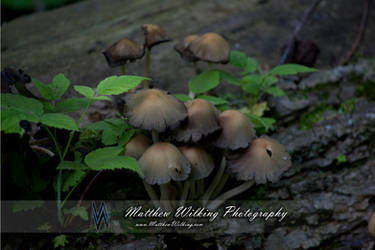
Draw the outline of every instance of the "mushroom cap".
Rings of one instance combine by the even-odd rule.
[[[103,52],[103,53],[110,67],[115,67],[123,65],[127,63],[127,61],[134,61],[134,60],[142,58],[144,54],[144,46],[140,44],[137,42],[127,39],[123,39],[111,45],[106,51]]]
[[[215,63],[228,63],[230,54],[230,47],[226,40],[223,37],[216,33],[207,33],[203,35],[197,39],[191,42],[188,48],[193,54],[196,57],[203,61]]]
[[[148,148],[152,145],[152,141],[147,137],[142,134],[138,134],[138,135],[133,136],[130,141],[126,144],[125,151],[125,155],[127,156],[136,158],[138,160]]]
[[[180,55],[185,61],[192,62],[193,62],[200,60],[196,57],[194,55],[191,51],[187,49],[191,42],[199,38],[199,36],[197,35],[190,35],[185,37],[184,37],[183,41],[180,42],[175,45],[174,48]]]
[[[375,212],[374,212],[371,217],[369,221],[368,228],[369,233],[374,237],[375,237]]]
[[[187,111],[185,105],[176,98],[159,89],[145,89],[132,94],[128,94],[126,97],[126,102],[128,109],[128,123],[134,127],[146,130],[150,130],[154,129],[158,132],[162,132],[169,128],[176,128],[182,120],[186,119],[187,115]]]
[[[164,142],[160,142],[154,144],[146,150],[139,160],[139,164],[144,174],[144,180],[151,185],[156,184],[165,184],[171,181],[171,180],[180,181],[187,179],[191,170],[189,161],[185,158],[181,152],[173,145],[169,143]]]
[[[282,173],[288,169],[291,165],[291,158],[283,145],[272,139],[265,136],[260,137],[262,138],[255,139],[246,151],[236,160],[228,162],[228,168],[229,172],[235,173],[238,180],[249,180],[254,179],[256,183],[264,184],[268,181],[274,182],[280,179]]]
[[[215,146],[220,148],[227,149],[235,150],[241,148],[246,148],[249,144],[255,137],[255,131],[251,122],[247,117],[240,112],[236,110],[226,110],[219,115],[219,121],[221,128],[222,126],[222,131],[218,139],[214,143]]]
[[[195,142],[199,141],[203,137],[208,135],[220,129],[218,115],[219,117],[219,112],[214,105],[207,101],[202,99],[195,99],[184,104],[186,105],[188,116],[188,120],[187,124],[181,127],[176,130],[175,139],[181,142],[187,142],[191,140]]]
[[[210,175],[214,168],[214,162],[211,156],[202,148],[198,146],[181,146],[177,148],[182,152],[182,153],[189,161],[191,165],[191,170],[190,177],[192,180],[196,180],[205,178]]]
[[[155,24],[143,24],[141,27],[144,33],[145,37],[145,47],[146,47],[150,49],[154,46],[161,43],[170,41],[171,40],[167,35],[165,31],[159,26]]]

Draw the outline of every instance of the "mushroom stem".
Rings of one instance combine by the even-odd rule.
[[[198,66],[197,62],[193,62],[195,73],[197,75],[198,75],[202,72],[201,71]]]
[[[190,89],[188,95],[191,99],[194,99],[195,97],[195,95]]]
[[[125,65],[126,64],[120,66],[120,67],[122,75],[126,75],[126,70]]]
[[[150,76],[150,65],[151,61],[150,54],[150,49],[148,48],[146,48],[146,56],[145,73],[145,77],[149,78]],[[145,80],[144,83],[144,88],[149,88],[150,81],[149,80]]]
[[[185,181],[183,189],[180,200],[180,205],[183,206],[184,206],[184,205],[189,193],[189,191],[191,184],[192,181],[187,181],[189,180]]]
[[[195,192],[196,194],[195,189],[195,182],[193,179],[190,184],[190,190],[189,199],[192,200],[195,198]]]
[[[160,194],[161,192],[160,200],[162,204],[165,209],[170,211],[171,210],[171,206],[169,198],[169,185],[167,184],[161,184],[160,187]]]
[[[151,185],[150,185],[144,181],[143,180],[144,187],[153,203],[154,206],[157,207],[161,205],[158,202],[159,199],[158,196],[154,190]]]
[[[197,196],[200,197],[203,195],[204,191],[204,179],[200,179],[196,182],[197,184]]]
[[[229,177],[229,175],[225,173],[224,173],[220,181],[220,182],[215,190],[212,195],[212,199],[214,199],[220,194],[224,187]]]
[[[160,142],[159,141],[159,136],[158,132],[154,129],[152,129],[152,139],[154,143]]]
[[[180,193],[182,193],[183,187],[183,186],[182,182],[178,182],[180,181],[176,182],[177,187]]]
[[[227,200],[245,191],[254,185],[255,182],[253,181],[248,181],[246,182],[245,182],[239,186],[228,191],[224,193],[208,204],[207,209],[211,210],[212,211],[216,209]]]
[[[205,193],[202,197],[202,201],[203,205],[206,205],[212,194],[215,189],[219,183],[222,176],[224,172],[226,165],[226,161],[225,156],[223,156],[221,161],[220,166],[213,180]]]

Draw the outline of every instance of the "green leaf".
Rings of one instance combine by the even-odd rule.
[[[57,103],[54,109],[54,111],[58,113],[75,112],[83,109],[92,101],[86,98],[66,98],[68,99],[64,99]]]
[[[64,214],[68,215],[70,214],[74,216],[78,216],[84,220],[87,221],[88,219],[88,213],[86,209],[87,208],[80,206],[82,207],[74,207],[69,209],[65,209],[63,210]]]
[[[36,79],[32,79],[32,81],[41,95],[46,99],[49,100],[55,100],[54,94],[52,88],[48,85],[45,84],[41,82]]]
[[[174,96],[178,99],[183,102],[187,102],[192,100],[188,95],[180,94],[174,94]]]
[[[219,85],[220,79],[219,75],[219,71],[215,70],[211,70],[202,73],[192,78],[189,82],[189,89],[195,94],[200,94],[209,91],[209,90],[214,88]]]
[[[221,98],[216,97],[212,96],[204,95],[202,95],[198,97],[197,98],[205,100],[212,103],[212,104],[217,105],[227,104],[227,101]]]
[[[132,170],[143,176],[143,174],[136,160],[136,159],[130,157],[124,156],[117,156],[124,149],[120,147],[107,147],[105,148],[101,148],[91,152],[85,156],[85,162],[89,167],[90,169],[98,171],[103,170],[126,169]]]
[[[61,73],[60,73],[54,77],[51,84],[50,85],[54,98],[54,100],[56,100],[62,97],[62,95],[66,92],[70,85],[70,81]]]
[[[268,75],[263,75],[262,78],[262,86],[265,88],[271,87],[271,86],[279,81],[280,80],[276,77],[272,75],[266,74]]]
[[[271,74],[274,75],[281,75],[279,76],[286,75],[292,75],[296,74],[301,73],[315,72],[318,71],[317,69],[308,67],[306,66],[295,64],[285,64],[277,66],[270,71]]]
[[[58,236],[57,236],[53,239],[54,247],[54,248],[63,247],[65,246],[65,244],[69,243],[69,242],[66,237],[66,236],[62,234]]]
[[[70,117],[64,114],[56,113],[47,113],[49,114],[45,114],[41,117],[40,122],[48,126],[57,128],[70,130],[77,131],[78,131],[78,128],[75,121]]]
[[[135,129],[131,129],[127,131],[122,135],[121,135],[118,141],[119,146],[123,147],[124,146],[127,144],[134,135],[136,132],[136,130]]]
[[[243,90],[251,94],[257,95],[262,86],[262,76],[260,75],[247,75],[241,79],[242,83],[241,87],[242,87]]]
[[[340,155],[336,157],[336,159],[339,164],[347,162],[347,158],[346,155]]]
[[[220,70],[218,70],[220,74],[220,79],[230,84],[236,85],[237,86],[241,86],[242,82],[230,74],[224,71]]]
[[[104,145],[112,145],[117,143],[118,139],[119,136],[122,135],[125,130],[129,127],[124,120],[115,118],[111,118],[113,119],[106,119],[103,121],[92,123],[85,126],[86,129],[97,130],[101,130],[103,131],[102,136],[102,141]]]
[[[124,93],[136,87],[144,80],[151,80],[148,78],[137,76],[128,75],[124,75],[122,76],[112,76],[107,78],[100,82],[98,86],[97,87],[96,91],[98,94],[107,95],[116,95]]]
[[[100,100],[111,101],[111,98],[107,96],[96,96],[89,99],[96,100]]]
[[[243,52],[235,50],[232,50],[230,54],[230,58],[229,63],[233,65],[240,68],[244,68],[246,66],[247,62],[247,56]]]
[[[93,89],[89,87],[85,86],[78,85],[74,85],[73,87],[75,91],[76,91],[82,95],[88,98],[90,98],[94,97],[95,93]]]
[[[244,68],[244,71],[239,74],[244,75],[245,75],[249,73],[253,73],[255,72],[257,67],[257,63],[255,59],[248,57],[246,60],[246,64]]]
[[[12,210],[14,214],[15,213],[22,211],[27,211],[32,210],[36,208],[39,208],[43,206],[44,202],[43,200],[15,200],[14,203]]]
[[[281,96],[282,96],[286,95],[284,91],[281,88],[277,87],[272,87],[265,89],[266,92],[276,97]]]
[[[87,169],[87,166],[79,162],[73,161],[63,161],[58,165],[57,169],[68,170],[82,170]]]
[[[65,192],[69,191],[71,187],[73,187],[79,184],[83,179],[86,175],[87,173],[81,170],[73,170],[75,171],[64,172],[64,178],[62,187],[62,191]]]
[[[255,128],[264,128],[266,133],[271,129],[273,128],[273,124],[277,123],[276,122],[276,120],[272,118],[263,117],[259,117],[255,115],[248,113],[249,114],[245,114],[249,117]]]

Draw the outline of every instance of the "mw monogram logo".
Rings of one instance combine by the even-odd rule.
[[[95,225],[97,230],[99,230],[104,219],[104,221],[105,227],[108,228],[109,224],[109,214],[106,208],[106,206],[104,202],[102,201],[100,205],[99,212],[95,203],[96,202],[92,202],[91,207],[92,220],[94,221]]]

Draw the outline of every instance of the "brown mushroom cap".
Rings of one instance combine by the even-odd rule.
[[[115,67],[123,65],[127,63],[127,61],[134,61],[134,60],[142,58],[144,54],[144,46],[134,41],[127,39],[123,39],[111,45],[106,51],[103,52],[103,53],[110,67]]]
[[[169,128],[176,128],[182,120],[186,119],[187,115],[187,111],[185,105],[172,95],[167,95],[164,91],[156,89],[145,89],[132,94],[127,94],[126,100],[128,111],[127,115],[129,119],[128,123],[134,127],[149,130],[155,129],[158,132],[162,132]]]
[[[161,43],[170,41],[171,40],[167,35],[166,33],[162,28],[155,24],[145,24],[141,26],[145,36],[145,47],[149,48],[150,49],[154,46]]]
[[[125,155],[131,157],[135,157],[133,158],[139,159],[142,155],[147,149],[147,148],[151,146],[152,142],[150,139],[142,134],[138,134],[138,135],[133,136],[131,140],[126,144],[125,151]]]
[[[369,221],[368,228],[369,233],[374,237],[375,237],[375,212],[374,212],[371,217]]]
[[[187,179],[190,172],[191,171],[189,162],[175,146],[169,143],[163,142],[154,144],[146,150],[139,160],[139,164],[144,174],[144,180],[151,185],[156,184],[165,184],[171,181],[171,180],[180,181]]]
[[[188,48],[193,54],[196,57],[203,61],[215,63],[225,63],[229,62],[230,48],[229,44],[227,42],[223,37],[218,34],[214,33],[206,33],[197,39],[191,42]]]
[[[214,162],[211,156],[202,148],[198,146],[181,146],[177,148],[182,152],[182,153],[189,161],[191,165],[191,172],[190,177],[193,181],[194,180],[202,179],[210,175],[214,168]]]
[[[246,151],[236,160],[227,163],[229,172],[235,173],[238,180],[249,180],[254,179],[256,183],[265,183],[268,181],[275,182],[280,178],[282,173],[288,169],[291,165],[291,158],[283,145],[272,139],[265,136],[260,137],[262,138],[255,139]]]
[[[252,124],[250,120],[244,115],[240,112],[236,110],[226,110],[219,115],[219,121],[221,128],[222,126],[222,131],[218,139],[214,143],[215,146],[220,148],[227,149],[235,150],[241,148],[246,148],[249,144],[255,137],[255,132]]]
[[[203,137],[208,135],[220,129],[218,117],[219,116],[219,112],[214,105],[207,101],[202,99],[195,99],[186,103],[185,104],[188,114],[188,123],[184,126],[176,130],[175,139],[178,141],[187,142],[191,140],[195,142],[199,141]]]
[[[185,37],[184,37],[183,41],[180,42],[175,45],[174,48],[180,55],[183,59],[189,62],[194,62],[199,60],[198,58],[194,56],[194,55],[191,51],[187,49],[190,44],[190,43],[199,38],[199,36],[197,35],[190,35]]]

